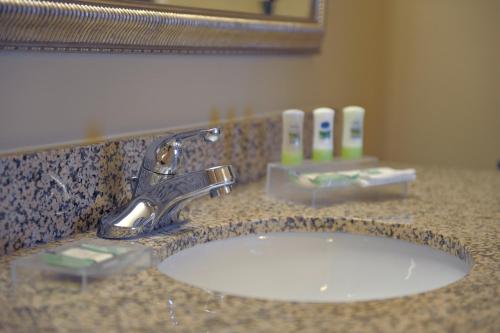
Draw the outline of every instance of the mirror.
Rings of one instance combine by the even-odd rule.
[[[200,9],[252,14],[268,16],[309,19],[312,18],[313,1],[309,0],[238,0],[234,1],[220,0],[213,0],[209,1],[205,0],[130,0],[130,2],[172,6],[188,8],[196,8]],[[105,2],[107,0],[101,0]]]
[[[324,27],[324,14],[325,0],[167,0],[61,0],[47,1],[25,0],[0,0],[0,48],[7,50],[34,50],[72,52],[187,53],[314,53],[319,51]]]

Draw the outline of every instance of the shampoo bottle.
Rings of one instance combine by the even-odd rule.
[[[283,165],[294,165],[301,164],[303,160],[303,130],[304,112],[300,110],[293,109],[284,111],[282,115],[283,123],[282,148],[281,160]]]
[[[359,106],[348,106],[343,108],[343,122],[342,147],[341,156],[344,158],[360,158],[363,154],[363,128],[365,109]]]
[[[329,161],[333,159],[333,139],[334,117],[335,112],[332,108],[321,107],[323,108],[318,108],[313,111],[314,121],[313,144],[313,161],[319,162],[324,161]]]

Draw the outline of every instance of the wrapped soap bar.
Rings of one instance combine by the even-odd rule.
[[[333,172],[311,173],[302,174],[297,178],[296,183],[306,187],[333,188],[337,187],[358,186],[365,187],[385,185],[390,184],[413,181],[416,179],[416,173],[414,169],[407,169],[401,170],[385,167],[377,167],[379,168],[374,168],[358,170],[353,170]]]

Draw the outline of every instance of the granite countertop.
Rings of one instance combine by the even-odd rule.
[[[9,263],[15,258],[82,238],[95,238],[95,232],[82,234],[54,243],[20,251],[0,258],[0,331],[39,332],[75,331],[79,332],[172,331],[203,332],[287,332],[292,331],[335,332],[498,332],[500,324],[500,172],[478,172],[440,168],[417,168],[418,180],[411,185],[409,198],[367,202],[350,202],[319,209],[290,204],[265,197],[263,182],[238,186],[230,196],[215,200],[199,200],[191,205],[188,222],[162,230],[138,241],[154,248],[160,259],[194,244],[243,234],[273,231],[305,230],[314,231],[343,231],[399,238],[441,249],[463,258],[472,257],[474,263],[470,272],[465,278],[445,287],[429,292],[393,299],[347,303],[314,304],[278,302],[219,295],[180,283],[162,274],[155,268],[133,274],[111,278],[91,284],[87,291],[79,293],[67,288],[63,282],[38,289],[37,282],[26,286],[16,298],[12,292]]]

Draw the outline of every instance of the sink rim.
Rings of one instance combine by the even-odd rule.
[[[264,234],[278,232],[343,232],[352,234],[391,238],[406,241],[413,244],[427,246],[447,253],[469,263],[470,267],[469,275],[475,268],[477,261],[476,254],[467,243],[462,242],[459,238],[409,224],[391,223],[379,221],[371,219],[327,217],[299,217],[305,221],[308,220],[315,225],[306,225],[286,224],[287,220],[281,220],[277,218],[271,218],[257,221],[223,222],[217,225],[202,225],[190,226],[188,222],[173,224],[169,225],[144,238],[146,239],[157,236],[168,237],[159,249],[157,259],[160,262],[177,253],[200,244],[242,236],[257,234]],[[451,247],[438,247],[438,243],[446,243],[447,241],[455,244],[455,248]],[[419,234],[416,238],[404,237],[406,233],[397,234],[404,231],[414,235]],[[340,222],[348,222],[351,227],[337,224]],[[234,227],[244,227],[244,230],[230,230]],[[218,231],[223,235],[209,235]],[[419,243],[418,239],[425,239],[424,243]],[[266,224],[264,228],[260,227],[262,223]],[[322,224],[321,219],[327,220]],[[280,226],[282,229],[273,229]],[[380,228],[388,228],[386,230]]]
[[[247,226],[264,222],[263,221],[231,223],[224,223],[216,227],[208,225],[188,230],[183,230],[180,234],[174,233],[169,235],[175,237],[173,249],[157,262],[156,269],[164,277],[173,280],[186,287],[214,295],[223,295],[227,297],[268,302],[314,304],[346,304],[370,302],[381,302],[439,292],[442,289],[455,287],[457,284],[466,283],[471,274],[475,274],[476,261],[470,247],[462,243],[457,237],[445,236],[430,230],[404,224],[394,224],[362,219],[340,219],[341,222],[347,222],[352,226],[356,226],[355,230],[336,224],[339,219],[326,218],[327,224],[315,225],[316,229],[302,225],[289,225],[285,223],[284,228],[277,230],[268,226],[275,227],[281,222],[277,219],[266,220],[266,229],[258,230]],[[379,299],[366,299],[351,301],[300,301],[273,299],[262,297],[238,295],[236,294],[211,290],[180,280],[160,271],[158,267],[165,259],[177,253],[195,246],[211,242],[244,236],[274,233],[296,232],[307,233],[335,232],[392,239],[405,241],[410,244],[421,245],[443,252],[459,259],[468,266],[468,271],[464,276],[450,283],[434,288],[406,295],[386,297]],[[244,226],[248,228],[242,232],[231,230],[231,226]],[[211,237],[210,231],[219,231],[218,237]],[[310,221],[317,221],[318,218],[309,218]],[[408,239],[407,235],[412,235],[416,237]],[[205,237],[199,237],[201,233]]]

